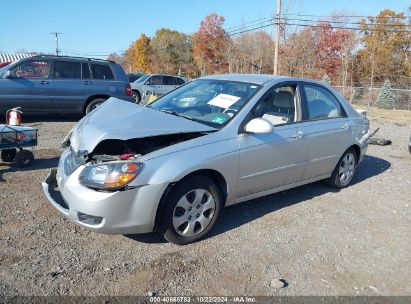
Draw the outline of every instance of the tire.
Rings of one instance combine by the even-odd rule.
[[[5,162],[12,162],[14,160],[17,153],[16,149],[8,149],[6,150],[2,150],[1,153],[1,159]]]
[[[337,188],[343,188],[348,186],[352,180],[356,170],[358,162],[358,157],[356,152],[353,148],[349,148],[343,155],[340,159],[335,168],[330,178],[326,180],[326,183],[331,186]]]
[[[140,103],[141,101],[141,93],[140,95],[139,91],[132,91],[132,96],[136,103]]]
[[[168,241],[178,245],[185,245],[197,241],[206,235],[214,226],[218,218],[222,208],[222,200],[220,190],[213,181],[203,176],[197,175],[181,181],[174,187],[168,198],[158,226],[158,230],[163,236]]]
[[[21,168],[30,166],[33,162],[34,160],[34,156],[32,152],[27,150],[22,150],[16,153],[15,162],[16,166]]]
[[[85,114],[87,114],[91,112],[91,111],[95,109],[107,100],[103,98],[97,98],[88,103],[88,104],[85,110]]]

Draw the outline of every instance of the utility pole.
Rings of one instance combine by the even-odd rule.
[[[277,0],[277,5],[276,24],[277,27],[276,32],[275,53],[274,62],[274,75],[278,75],[278,55],[279,49],[280,31],[280,23],[281,5],[281,0]]]
[[[55,35],[56,47],[56,55],[59,56],[60,50],[59,51],[58,40],[59,39],[58,36],[59,35],[63,34],[59,32],[52,32],[49,34]]]

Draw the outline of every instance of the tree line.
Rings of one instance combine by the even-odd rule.
[[[394,86],[409,89],[411,74],[410,51],[410,18],[403,13],[385,9],[376,16],[364,18],[355,23],[346,16],[334,16],[331,21],[320,21],[315,24],[294,29],[285,22],[281,27],[279,62],[278,70],[280,75],[321,79],[326,76],[333,85],[350,86],[383,83],[385,79],[390,79]],[[238,31],[234,34],[224,28],[224,17],[212,12],[202,20],[197,31],[190,35],[166,28],[158,29],[153,38],[142,34],[139,38],[132,42],[124,54],[111,54],[108,58],[121,64],[126,71],[176,74],[194,78],[204,74],[227,73],[250,73],[273,74],[274,42],[270,35],[262,29],[255,31]],[[357,24],[355,29],[347,25]]]

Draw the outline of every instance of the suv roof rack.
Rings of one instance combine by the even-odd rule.
[[[105,59],[92,58],[75,56],[67,56],[53,55],[49,55],[45,54],[43,55],[37,55],[29,57],[31,59],[39,58],[43,59],[48,58],[60,58],[65,59],[63,58],[70,59],[77,59],[93,61],[102,61],[106,62],[115,63],[114,61]]]

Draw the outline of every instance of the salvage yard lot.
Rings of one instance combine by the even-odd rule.
[[[385,137],[394,141],[391,146],[370,146],[366,158],[359,167],[351,187],[337,191],[319,182],[226,208],[213,232],[204,240],[187,246],[177,246],[166,242],[155,234],[124,236],[101,235],[85,230],[64,218],[51,206],[43,195],[40,183],[44,180],[50,168],[56,166],[60,155],[59,144],[78,119],[62,119],[55,117],[33,117],[28,125],[39,128],[39,145],[35,151],[36,161],[32,167],[22,170],[0,162],[0,295],[146,295],[150,290],[162,295],[402,295],[410,295],[411,270],[410,266],[411,238],[411,214],[410,210],[411,182],[411,156],[406,149],[410,133],[409,114],[405,114],[406,120],[393,122],[392,118],[371,122],[371,128],[381,127],[378,137]],[[279,290],[270,286],[270,282],[276,279],[284,279],[289,285]]]

